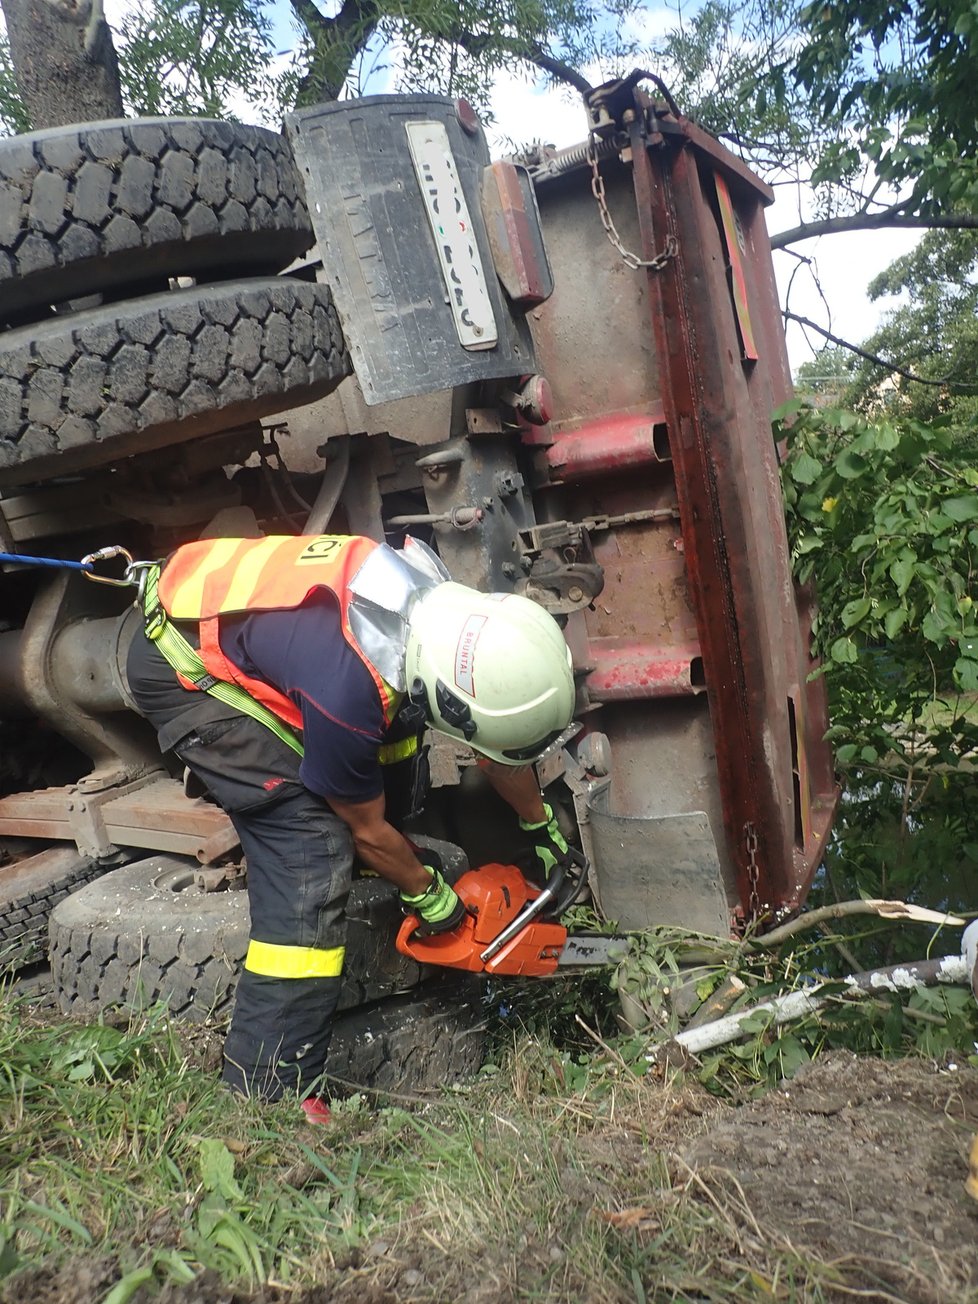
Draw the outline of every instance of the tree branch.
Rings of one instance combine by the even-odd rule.
[[[803,326],[814,330],[831,342],[892,373],[896,373],[913,382],[942,388],[950,383],[950,377],[939,379],[924,378],[900,367],[895,363],[868,352],[850,342],[835,335],[811,320],[786,309],[781,313],[785,319],[794,321]]]
[[[305,76],[300,84],[299,103],[306,103],[313,94],[317,98],[324,96],[334,100],[338,97],[358,52],[367,44],[377,26],[378,16],[375,5],[369,0],[345,0],[335,17],[326,17],[311,0],[291,0],[292,9],[308,31],[315,47],[315,53]]]
[[[573,68],[548,53],[536,42],[523,42],[499,35],[481,36],[469,31],[457,30],[445,35],[445,39],[454,41],[469,53],[477,57],[482,54],[490,43],[507,51],[535,65],[552,76],[578,90],[580,94],[586,95],[594,89],[591,83]]]
[[[92,0],[90,13],[84,34],[84,50],[86,57],[92,58],[95,54],[99,41],[102,36],[102,27],[105,20],[104,13],[103,0]]]
[[[962,213],[938,215],[928,217],[902,212],[902,205],[876,213],[859,213],[805,223],[771,237],[771,249],[782,249],[794,243],[826,234],[885,228],[951,229],[978,229],[978,213]]]
[[[336,20],[325,16],[321,13],[312,0],[291,0],[292,9],[311,35],[317,30],[330,29]]]

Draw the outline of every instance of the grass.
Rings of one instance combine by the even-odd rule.
[[[328,1130],[301,1125],[293,1105],[262,1106],[228,1097],[211,1072],[196,1067],[173,1031],[157,1017],[124,1029],[67,1026],[46,1021],[13,998],[0,998],[0,1277],[0,1300],[41,1302],[44,1280],[82,1281],[66,1298],[110,1304],[151,1298],[157,1286],[214,1280],[246,1292],[272,1282],[270,1298],[301,1301],[304,1287],[326,1282],[329,1300],[492,1303],[561,1299],[586,1304],[663,1300],[819,1300],[834,1298],[832,1265],[805,1260],[788,1244],[758,1227],[737,1188],[686,1168],[676,1152],[704,1112],[719,1108],[699,1087],[637,1073],[611,1048],[592,1057],[562,1052],[538,1038],[517,1035],[494,1068],[472,1083],[406,1107],[358,1095],[338,1103]],[[228,1299],[215,1291],[193,1299]]]

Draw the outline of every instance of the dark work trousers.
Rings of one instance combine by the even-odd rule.
[[[130,688],[141,709],[166,737],[176,715],[190,730],[171,744],[174,752],[195,773],[232,820],[246,858],[252,942],[328,951],[344,946],[346,931],[345,907],[351,880],[353,849],[350,831],[323,800],[305,788],[298,778],[299,757],[265,726],[226,707],[224,719],[214,719],[207,695],[183,689],[173,676],[172,701],[156,679],[149,694],[140,697],[140,681],[130,657]],[[279,977],[245,968],[240,979],[230,1028],[225,1044],[223,1078],[233,1090],[275,1101],[285,1092],[322,1092],[316,1081],[323,1074],[341,977]],[[196,730],[186,702],[199,699],[204,719]]]

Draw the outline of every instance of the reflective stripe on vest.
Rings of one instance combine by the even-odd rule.
[[[378,760],[381,765],[391,765],[413,757],[417,754],[419,747],[419,741],[417,736],[412,736],[399,741],[383,744],[378,749]]]
[[[266,682],[249,677],[222,654],[219,641],[219,616],[239,612],[297,608],[319,587],[330,591],[338,603],[343,636],[370,672],[378,692],[386,722],[392,720],[400,701],[358,644],[349,622],[349,585],[367,558],[379,545],[361,536],[312,536],[273,536],[256,539],[209,539],[182,546],[168,560],[159,581],[159,601],[172,620],[197,620],[200,631],[200,658],[211,675],[226,683],[236,683],[292,728],[301,728],[301,712],[294,702]]]
[[[244,964],[246,970],[264,976],[289,979],[338,978],[342,972],[346,950],[343,946],[324,949],[274,944],[250,940]]]

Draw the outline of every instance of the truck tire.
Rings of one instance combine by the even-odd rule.
[[[360,1087],[397,1094],[433,1091],[478,1072],[485,1057],[485,1011],[482,1000],[483,980],[471,975],[445,974],[412,993],[379,1002],[369,1009],[354,1010],[336,1020],[326,1070],[328,1082],[339,1092]]]
[[[63,1014],[90,1020],[115,1009],[143,1009],[165,1000],[173,1017],[199,1023],[229,1014],[239,967],[247,947],[250,921],[246,891],[203,892],[194,888],[195,862],[175,857],[159,856],[135,862],[102,877],[61,902],[50,917],[50,956],[56,999]]]
[[[83,856],[73,846],[60,845],[0,867],[0,970],[11,971],[42,959],[44,955],[50,915],[53,908],[70,894],[107,872],[111,865]]]
[[[157,281],[163,289],[167,278],[231,271],[236,275],[278,271],[312,246],[313,237],[298,175],[286,139],[262,128],[202,119],[155,119],[99,122],[51,129],[0,140],[0,321],[92,293]]]
[[[241,965],[247,950],[250,920],[247,892],[243,890],[205,892],[196,887],[197,863],[182,857],[159,855],[115,869],[68,897],[52,912],[50,922],[50,957],[56,998],[63,1014],[89,1020],[114,1009],[142,1009],[165,1002],[173,1018],[195,1023],[228,1019]],[[394,949],[394,935],[402,917],[394,888],[379,878],[355,880],[347,907],[349,922],[340,1010],[411,989],[421,981],[423,968]],[[456,864],[445,854],[449,874],[466,866],[455,848]],[[450,845],[426,839],[440,849]]]
[[[349,373],[350,363],[328,287],[288,278],[261,278],[159,294],[0,333],[0,485],[70,472],[149,449],[219,431],[328,394]]]

